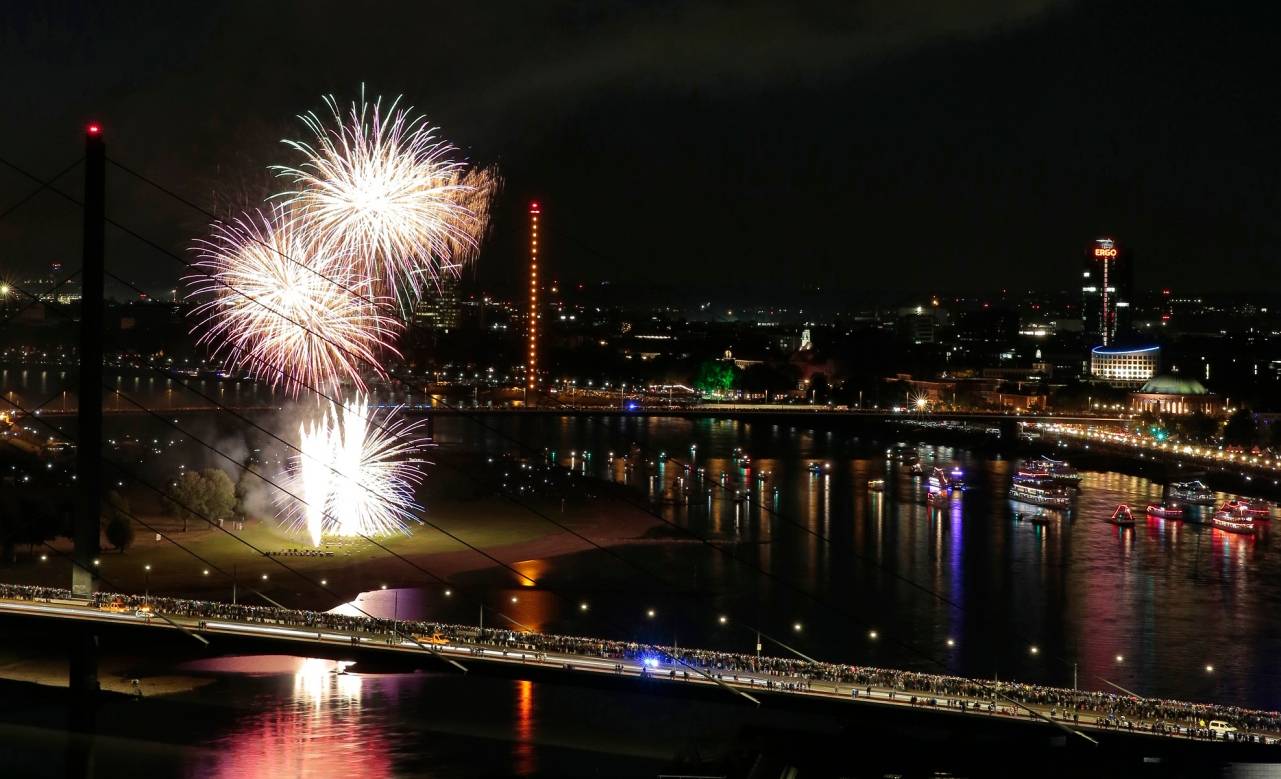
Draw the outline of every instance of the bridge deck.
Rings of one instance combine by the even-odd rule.
[[[290,652],[307,653],[307,647],[346,647],[395,655],[451,659],[467,665],[479,663],[509,667],[527,667],[556,672],[650,680],[655,683],[712,688],[719,685],[752,698],[783,696],[794,702],[807,701],[931,711],[941,715],[1042,723],[1074,731],[1079,735],[1118,731],[1160,739],[1210,741],[1222,738],[1159,720],[1136,719],[1119,723],[1093,711],[1070,712],[1061,707],[996,698],[915,692],[878,686],[862,686],[806,678],[703,669],[699,671],[655,657],[643,659],[604,657],[568,652],[545,652],[487,643],[453,640],[429,644],[393,633],[381,634],[308,627],[283,623],[244,622],[228,619],[209,619],[167,614],[162,618],[115,612],[69,601],[0,599],[0,613],[72,621],[132,626],[142,629],[182,630],[203,636],[232,636],[279,641],[290,646]],[[1236,738],[1262,744],[1281,744],[1278,733],[1258,731]]]

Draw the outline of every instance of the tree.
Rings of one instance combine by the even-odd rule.
[[[122,553],[133,543],[135,533],[129,504],[127,499],[117,491],[113,490],[107,493],[103,508],[102,517],[105,521],[105,534],[108,542],[116,549]]]
[[[694,387],[704,394],[715,395],[722,395],[729,392],[733,388],[737,375],[737,368],[731,363],[718,360],[708,360],[701,364],[697,375],[694,381]]]
[[[1246,409],[1240,409],[1231,415],[1225,426],[1223,435],[1225,444],[1232,445],[1237,445],[1247,448],[1254,446],[1258,440],[1258,426],[1253,414]]]
[[[219,521],[232,517],[236,507],[236,488],[228,475],[219,468],[210,468],[203,471],[184,471],[175,479],[169,482],[163,502],[166,513],[183,521],[183,533],[188,529],[188,522],[194,518],[208,522]]]
[[[237,503],[235,485],[225,471],[217,468],[210,468],[201,472],[201,477],[204,482],[205,512],[207,519],[215,521],[221,521],[232,517]]]
[[[1218,421],[1200,410],[1192,414],[1177,419],[1177,426],[1180,432],[1181,439],[1201,442],[1205,442],[1212,438],[1218,429]]]
[[[8,487],[0,492],[0,554],[6,562],[16,559],[16,546],[24,544],[30,548],[48,541],[69,531],[67,510],[69,505],[58,490],[38,487],[32,488]]]
[[[770,395],[792,391],[797,388],[798,377],[794,368],[790,365],[778,366],[765,363],[758,363],[751,366],[744,371],[739,383],[742,390],[746,392],[757,393],[764,393]]]
[[[830,386],[826,374],[822,372],[816,372],[810,378],[809,387],[811,394],[811,399],[817,403],[825,403],[829,400],[830,392]]]

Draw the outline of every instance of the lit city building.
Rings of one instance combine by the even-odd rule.
[[[1090,375],[1094,378],[1112,384],[1123,386],[1138,386],[1152,378],[1157,373],[1160,357],[1160,346],[1152,346],[1133,348],[1117,348],[1098,346],[1091,350],[1090,365]]]
[[[1114,239],[1105,237],[1096,239],[1087,251],[1083,273],[1082,296],[1082,329],[1088,343],[1112,346],[1129,331],[1132,313],[1133,266],[1129,250],[1122,250]]]
[[[414,310],[414,325],[430,331],[447,333],[456,330],[458,326],[460,307],[458,289],[459,285],[458,266],[447,266],[442,273],[434,290],[425,295],[416,304]]]
[[[1213,415],[1222,410],[1222,404],[1217,396],[1194,378],[1185,378],[1168,374],[1155,377],[1148,381],[1137,391],[1130,395],[1130,406],[1134,412],[1149,412],[1165,414],[1185,414],[1202,413]]]

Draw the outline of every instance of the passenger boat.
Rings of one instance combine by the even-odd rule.
[[[1214,505],[1215,499],[1213,492],[1203,483],[1198,480],[1186,482],[1176,482],[1169,485],[1167,492],[1169,498],[1196,505]]]
[[[933,492],[943,492],[952,490],[952,485],[947,472],[943,468],[935,467],[928,479],[928,488]]]
[[[1029,504],[1059,508],[1066,508],[1070,506],[1071,496],[1067,491],[1061,488],[1035,486],[1017,481],[1010,486],[1009,497],[1016,501]]]
[[[1157,504],[1149,504],[1146,509],[1147,515],[1163,518],[1172,518],[1181,519],[1184,514],[1182,507]]]
[[[868,491],[879,492],[884,491],[885,483],[884,479],[875,479],[867,482]]]
[[[1210,521],[1211,525],[1227,532],[1243,534],[1252,534],[1256,531],[1253,519],[1249,516],[1222,510],[1215,513]]]
[[[830,470],[830,464],[826,463],[819,463],[811,463],[808,467],[809,472],[815,474],[820,474]]]
[[[1055,485],[1054,479],[1044,470],[1037,467],[1025,467],[1016,472],[1014,479],[1015,482],[1035,487],[1051,487]]]
[[[1047,456],[1042,456],[1039,462],[1044,471],[1057,483],[1075,485],[1082,479],[1078,471],[1065,461],[1056,460]]]
[[[1128,505],[1123,503],[1118,505],[1110,517],[1105,521],[1122,526],[1134,526],[1135,520]]]
[[[1264,505],[1252,504],[1245,499],[1236,498],[1227,501],[1220,507],[1220,511],[1227,511],[1255,518],[1270,518],[1270,510]]]

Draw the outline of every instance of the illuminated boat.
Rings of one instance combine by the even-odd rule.
[[[1106,521],[1113,524],[1123,526],[1133,526],[1136,522],[1128,505],[1123,503],[1118,505],[1111,516]]]
[[[1071,485],[1077,485],[1081,479],[1079,472],[1065,461],[1056,460],[1047,456],[1042,456],[1039,462],[1042,469],[1056,483]]]
[[[884,479],[875,479],[867,482],[868,491],[879,492],[884,491],[885,483]]]
[[[1013,500],[1023,503],[1056,508],[1068,508],[1071,503],[1071,496],[1066,490],[1059,488],[1038,486],[1016,481],[1010,486],[1009,497]]]
[[[1220,511],[1226,511],[1245,516],[1256,518],[1270,519],[1270,512],[1266,505],[1260,506],[1256,504],[1252,504],[1247,500],[1239,498],[1235,498],[1227,501],[1220,507]]]
[[[810,464],[808,467],[809,472],[815,474],[821,474],[830,470],[830,464],[826,463],[819,463],[815,462]]]
[[[1176,482],[1169,485],[1167,492],[1169,498],[1183,502],[1198,505],[1214,505],[1215,501],[1214,493],[1203,483],[1197,480],[1186,482]]]
[[[1149,504],[1146,508],[1147,515],[1163,518],[1172,518],[1181,519],[1185,513],[1181,507],[1155,504]]]
[[[1231,511],[1221,511],[1215,513],[1209,522],[1213,526],[1227,532],[1242,534],[1253,534],[1255,529],[1253,518]]]
[[[952,486],[948,474],[943,468],[935,467],[928,479],[928,487],[931,492],[943,492],[951,490]]]

